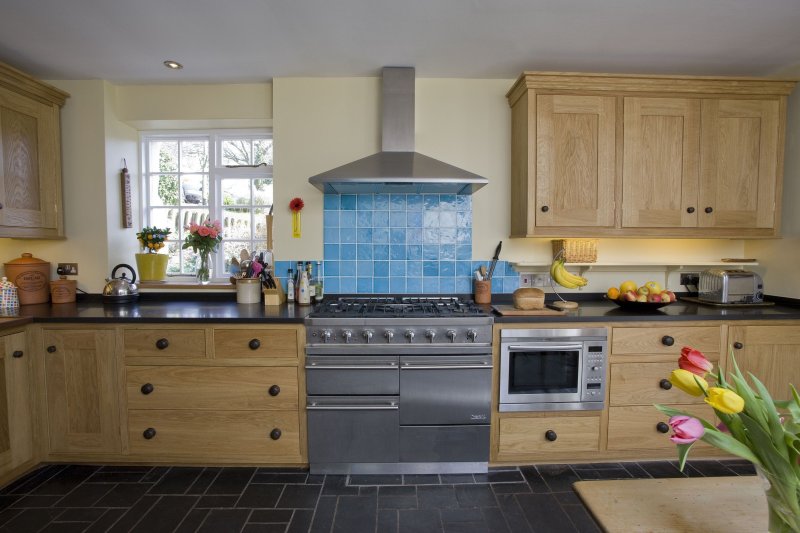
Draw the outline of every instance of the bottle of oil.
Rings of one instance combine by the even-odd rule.
[[[301,305],[310,305],[311,303],[309,292],[309,284],[307,272],[303,271],[300,278],[297,303]]]

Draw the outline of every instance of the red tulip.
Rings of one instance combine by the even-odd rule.
[[[669,439],[676,444],[689,444],[694,442],[702,437],[705,431],[701,422],[695,418],[683,415],[679,415],[669,418],[669,424],[674,433]]]
[[[678,362],[680,368],[702,377],[713,369],[713,364],[705,358],[702,352],[689,347],[683,347],[681,351],[681,355]]]

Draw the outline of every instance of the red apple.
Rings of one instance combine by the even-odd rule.
[[[674,302],[677,301],[677,298],[673,291],[667,290],[663,291],[663,292],[668,294],[670,298],[670,302]]]
[[[649,288],[645,286],[642,286],[637,289],[637,294],[640,295],[648,296],[650,292],[650,290]]]
[[[668,303],[672,301],[671,298],[667,292],[668,291],[663,291],[659,294],[662,303]]]
[[[630,290],[623,293],[620,297],[620,299],[623,300],[632,302],[636,301],[637,297],[637,295],[634,291]]]
[[[662,299],[661,300],[661,295],[657,293],[653,293],[655,294],[650,294],[648,297],[648,301],[652,303],[660,303]]]
[[[638,302],[639,302],[643,303],[648,301],[648,296],[644,294],[638,294],[636,300]]]

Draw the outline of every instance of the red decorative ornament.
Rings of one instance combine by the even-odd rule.
[[[289,206],[291,210],[292,211],[296,213],[302,210],[304,206],[304,203],[302,199],[298,197],[294,197],[290,202]]]

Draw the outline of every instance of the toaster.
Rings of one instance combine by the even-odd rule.
[[[744,270],[724,269],[710,269],[699,273],[698,298],[703,301],[726,304],[750,304],[763,302],[763,282],[761,277],[756,273]]]

